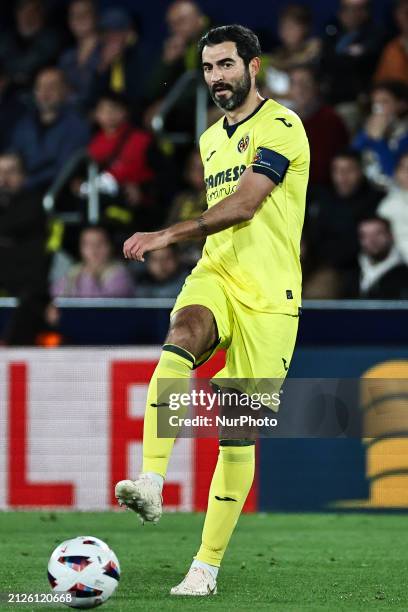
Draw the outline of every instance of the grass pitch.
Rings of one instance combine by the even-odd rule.
[[[103,609],[122,612],[144,610],[148,612],[195,610],[204,611],[269,610],[298,612],[323,610],[327,611],[408,610],[408,540],[406,515],[364,514],[258,514],[242,516],[227,552],[218,582],[219,595],[208,598],[173,598],[168,595],[168,590],[182,578],[198,546],[203,519],[203,514],[165,514],[158,526],[141,525],[131,512],[92,513],[0,512],[0,550],[1,556],[0,593],[21,592],[43,593],[49,590],[46,571],[49,556],[56,545],[65,539],[79,535],[93,535],[106,541],[116,553],[121,563],[122,577],[116,593]],[[0,608],[5,611],[13,609],[40,611],[65,608],[60,605],[22,604],[8,605],[3,597]]]

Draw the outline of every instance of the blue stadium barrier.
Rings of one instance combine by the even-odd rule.
[[[404,360],[408,359],[408,302],[366,302],[362,301],[320,302],[305,302],[300,322],[298,343],[290,369],[290,376],[296,378],[360,378],[368,369],[377,364],[397,359]],[[369,492],[366,470],[365,447],[360,439],[275,439],[261,441],[259,450],[260,466],[258,485],[258,501],[260,510],[315,510],[331,508],[340,502],[366,500]],[[58,301],[61,311],[61,330],[70,345],[112,345],[161,344],[166,333],[172,300],[125,299],[121,300],[88,300],[62,299]],[[0,331],[13,307],[13,301],[2,300],[0,304]]]

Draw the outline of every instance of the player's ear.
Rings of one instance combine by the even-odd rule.
[[[261,61],[259,57],[255,57],[250,60],[249,67],[249,69],[251,77],[256,77],[259,72],[261,64]]]

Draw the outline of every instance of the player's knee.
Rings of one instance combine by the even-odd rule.
[[[170,329],[165,342],[175,344],[191,352],[197,359],[214,344],[217,337],[215,321],[214,317],[211,311],[205,307],[197,305],[178,310],[171,320]]]
[[[184,320],[180,320],[172,323],[165,343],[171,343],[186,349],[195,355],[196,357],[199,352],[199,347],[201,335],[199,326],[193,322]]]

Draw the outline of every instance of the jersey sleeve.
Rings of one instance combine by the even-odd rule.
[[[261,123],[255,133],[255,155],[251,164],[253,172],[264,174],[276,184],[282,183],[289,167],[304,152],[308,152],[308,144],[302,122],[296,114],[286,113],[284,115],[276,117],[267,117]]]

